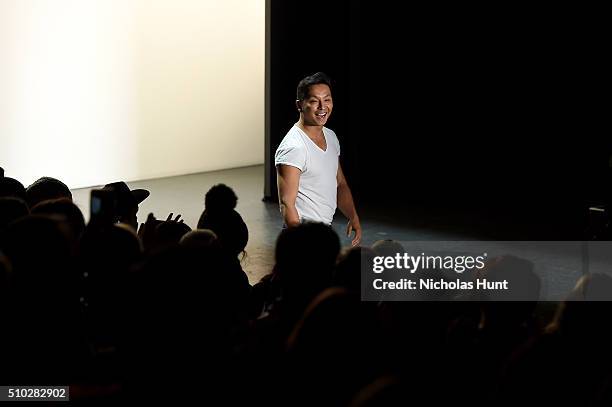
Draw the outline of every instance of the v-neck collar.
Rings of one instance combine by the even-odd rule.
[[[325,133],[325,129],[324,127],[322,128],[323,136],[325,141],[326,149],[324,150],[320,147],[309,137],[307,133],[296,124],[294,125],[314,146],[321,152],[326,154],[329,149],[329,144]]]

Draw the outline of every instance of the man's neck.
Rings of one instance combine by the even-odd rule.
[[[300,119],[297,124],[299,128],[303,130],[311,139],[320,139],[323,134],[323,126],[314,125],[316,126],[305,125],[303,120],[301,119]]]

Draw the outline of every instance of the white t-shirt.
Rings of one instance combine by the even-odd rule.
[[[301,221],[313,221],[331,224],[337,205],[337,181],[338,163],[340,152],[340,145],[335,133],[330,129],[323,127],[323,132],[327,147],[325,152],[313,142],[298,126],[294,125],[284,137],[275,154],[275,165],[290,165],[301,170],[296,204],[296,208]]]

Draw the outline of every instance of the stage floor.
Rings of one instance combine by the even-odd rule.
[[[263,202],[264,180],[264,165],[247,167],[134,182],[127,182],[131,189],[144,188],[150,191],[151,195],[139,206],[138,221],[143,222],[151,211],[156,217],[165,219],[169,213],[180,214],[190,227],[195,228],[204,207],[204,196],[208,189],[217,183],[224,183],[233,188],[238,196],[237,211],[241,214],[249,229],[249,241],[246,248],[247,254],[243,267],[247,273],[252,284],[271,271],[273,264],[273,252],[276,238],[282,225],[277,203]],[[406,229],[385,221],[369,220],[367,216],[362,215],[363,233],[362,245],[370,245],[377,240],[384,239],[411,240],[461,240],[461,235],[444,233],[423,228]],[[81,209],[87,221],[89,215],[89,194],[92,188],[73,189],[74,200]],[[350,240],[343,234],[347,222],[342,215],[337,213],[333,226],[339,234],[343,246],[350,246]]]
[[[243,263],[243,267],[252,285],[271,271],[274,261],[274,245],[282,224],[277,203],[263,201],[264,179],[264,165],[247,167],[203,173],[132,182],[127,183],[132,188],[146,188],[152,193],[140,206],[138,214],[139,222],[143,222],[151,211],[157,218],[165,219],[169,213],[180,214],[188,225],[194,228],[204,207],[204,195],[210,187],[218,183],[224,183],[234,189],[239,198],[237,209],[244,219],[249,229],[249,241],[246,248],[247,256]],[[380,239],[393,239],[401,242],[438,241],[441,249],[452,247],[447,242],[487,240],[473,233],[476,228],[448,228],[443,214],[409,211],[395,212],[362,208],[360,212],[363,229],[362,245],[370,245]],[[573,286],[585,270],[579,267],[562,267],[546,272],[544,287],[549,297],[562,298]],[[74,200],[88,219],[89,215],[89,193],[91,188],[73,190]],[[340,237],[342,246],[347,248],[350,244],[350,240],[344,233],[347,220],[338,212],[333,225]],[[538,260],[546,264],[559,264],[559,259],[555,254],[542,252],[536,254]]]

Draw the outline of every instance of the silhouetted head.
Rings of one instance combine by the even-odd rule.
[[[205,199],[205,209],[198,222],[197,229],[210,229],[216,234],[221,245],[232,254],[237,255],[244,251],[248,241],[248,229],[244,221],[240,215],[235,209],[237,202],[237,196],[231,188],[223,184],[219,184],[212,187],[207,193]]]
[[[345,251],[340,255],[334,276],[334,284],[340,286],[350,289],[351,291],[359,293],[361,288],[361,283],[362,273],[365,272],[369,275],[371,274],[370,269],[366,271],[362,268],[368,267],[373,264],[373,260],[377,253],[373,250],[369,248],[361,246],[362,247],[352,247]]]
[[[534,271],[534,265],[531,261],[510,255],[492,258],[487,261],[484,268],[476,272],[476,278],[491,284],[507,282],[507,290],[500,285],[498,289],[495,285],[489,289],[479,290],[478,298],[484,300],[482,307],[484,314],[484,326],[504,327],[510,329],[517,325],[520,325],[531,319],[540,296],[541,282],[539,277]]]
[[[14,197],[4,197],[0,199],[0,233],[13,221],[29,214],[29,210],[27,204],[22,199]]]
[[[19,219],[9,225],[6,231],[3,250],[11,262],[13,269],[13,279],[19,287],[25,290],[41,290],[46,291],[51,290],[58,286],[64,286],[72,279],[68,271],[70,251],[70,245],[66,231],[58,221],[42,215],[31,215]]]
[[[315,297],[305,310],[302,318],[296,325],[288,340],[288,348],[293,351],[300,351],[309,352],[313,354],[331,353],[327,356],[333,356],[333,353],[346,350],[350,344],[354,344],[357,339],[355,335],[358,328],[364,321],[360,320],[359,302],[343,287],[331,287],[325,289]]]
[[[507,285],[508,289],[494,289],[482,291],[486,295],[486,299],[492,301],[513,301],[530,302],[534,303],[538,301],[540,296],[541,282],[539,277],[534,270],[534,265],[531,261],[510,255],[505,255],[492,258],[485,262],[485,267],[476,272],[476,277],[480,279],[485,279],[489,282],[500,282],[507,281]]]
[[[59,215],[68,224],[71,234],[71,240],[75,242],[79,240],[85,229],[85,223],[83,214],[76,204],[66,198],[61,198],[57,199],[43,201],[34,206],[31,211],[32,214],[51,215]]]
[[[46,200],[64,198],[72,200],[72,195],[70,190],[66,184],[59,180],[51,177],[44,177],[40,178],[26,188],[27,203],[31,208],[41,202]]]
[[[130,225],[119,223],[108,228],[87,230],[83,236],[80,247],[80,254],[86,268],[90,271],[89,275],[91,280],[114,278],[115,276],[124,274],[133,264],[140,260],[142,249],[140,241],[135,231]]]
[[[217,184],[209,189],[205,196],[205,209],[215,211],[220,211],[224,210],[235,209],[237,204],[238,198],[232,188],[224,184]]]
[[[70,255],[70,245],[62,224],[49,217],[40,215],[29,215],[14,222],[7,228],[5,245],[3,249],[11,263],[9,312],[8,319],[13,321],[11,331],[5,331],[10,347],[3,360],[3,364],[10,366],[11,374],[17,377],[33,377],[44,382],[48,380],[67,380],[68,371],[82,350],[86,349],[80,341],[80,311],[76,277]],[[63,322],[60,327],[57,322],[60,318]],[[31,321],[38,321],[34,325]],[[46,368],[52,365],[52,369]]]
[[[178,245],[163,249],[154,253],[142,263],[131,275],[134,279],[129,300],[131,310],[134,314],[129,328],[133,333],[134,352],[149,360],[152,350],[160,360],[167,359],[183,365],[188,362],[208,363],[210,359],[199,360],[225,354],[232,348],[231,328],[241,314],[245,314],[246,300],[248,296],[248,283],[236,259],[219,250],[199,249]],[[155,366],[163,367],[156,360]]]
[[[175,245],[177,245],[183,236],[190,232],[191,232],[191,228],[186,224],[182,222],[164,221],[156,226],[156,233],[157,239],[159,246],[164,247]]]
[[[182,237],[180,241],[180,245],[195,248],[204,248],[215,247],[218,243],[218,239],[216,234],[212,230],[206,229],[197,229],[187,233]]]
[[[337,234],[330,226],[320,223],[304,223],[297,226],[283,230],[277,239],[275,251],[275,273],[279,278],[288,297],[295,296],[308,301],[321,290],[331,285],[333,271],[340,248],[340,243]]]
[[[131,190],[124,181],[110,183],[105,185],[103,189],[108,189],[114,192],[115,200],[115,211],[116,219],[118,222],[130,225],[136,230],[138,229],[137,214],[139,204],[143,201],[150,195],[149,191],[142,189],[137,189]]]
[[[394,257],[398,254],[402,254],[405,253],[405,249],[400,242],[390,239],[385,239],[383,240],[379,240],[373,243],[372,250],[379,256],[389,256]]]
[[[295,366],[299,372],[306,372],[300,381],[304,382],[306,388],[317,388],[330,401],[329,405],[347,405],[339,400],[347,400],[363,385],[377,375],[380,356],[379,341],[379,328],[374,314],[367,312],[361,301],[346,289],[339,287],[333,287],[324,290],[310,303],[288,339],[288,356],[292,357],[291,364]],[[353,363],[358,359],[360,363]]]
[[[26,201],[26,191],[24,187],[18,180],[8,177],[2,177],[0,180],[0,197],[14,197],[19,198]]]

